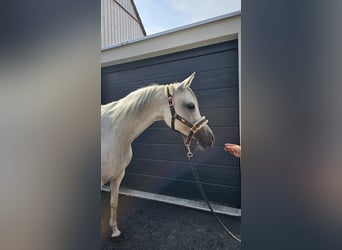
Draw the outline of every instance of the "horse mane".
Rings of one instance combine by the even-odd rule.
[[[126,105],[131,112],[135,112],[138,111],[138,112],[143,108],[147,106],[151,105],[151,100],[152,100],[157,97],[158,98],[162,97],[164,92],[165,91],[159,91],[165,87],[162,85],[154,84],[149,86],[141,88],[129,94],[124,98],[126,103]]]
[[[101,106],[101,113],[109,113],[114,112],[119,116],[124,114],[140,112],[142,109],[147,107],[152,104],[151,100],[164,96],[164,91],[160,91],[164,89],[164,85],[153,84],[148,86],[140,88],[130,93],[126,96],[119,100]]]

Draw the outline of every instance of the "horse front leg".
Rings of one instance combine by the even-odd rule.
[[[116,239],[114,240],[120,241],[123,239],[122,235],[117,225],[117,215],[118,201],[118,197],[119,187],[125,173],[125,170],[123,170],[116,179],[115,179],[110,182],[111,196],[110,207],[111,205],[111,212],[110,221],[109,223],[112,228],[112,233],[111,238]]]

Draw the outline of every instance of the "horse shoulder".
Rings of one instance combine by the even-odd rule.
[[[116,178],[129,164],[132,158],[132,150],[131,145],[124,147],[114,146],[112,147],[105,144],[101,146],[101,175],[103,180],[110,180]]]

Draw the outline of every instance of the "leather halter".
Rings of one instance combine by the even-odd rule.
[[[169,85],[166,86],[166,91],[168,103],[171,113],[171,126],[173,130],[180,133],[180,132],[175,129],[175,122],[176,118],[178,120],[185,125],[190,128],[190,129],[189,133],[184,141],[185,146],[189,149],[193,136],[204,126],[208,123],[208,120],[203,116],[196,122],[194,124],[190,122],[178,114],[176,113],[174,105],[173,96],[170,92]],[[192,157],[192,153],[189,151],[191,154]]]

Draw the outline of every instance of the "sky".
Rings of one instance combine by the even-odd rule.
[[[241,0],[134,0],[141,19],[147,34],[148,35],[179,27],[214,17],[241,10]]]

